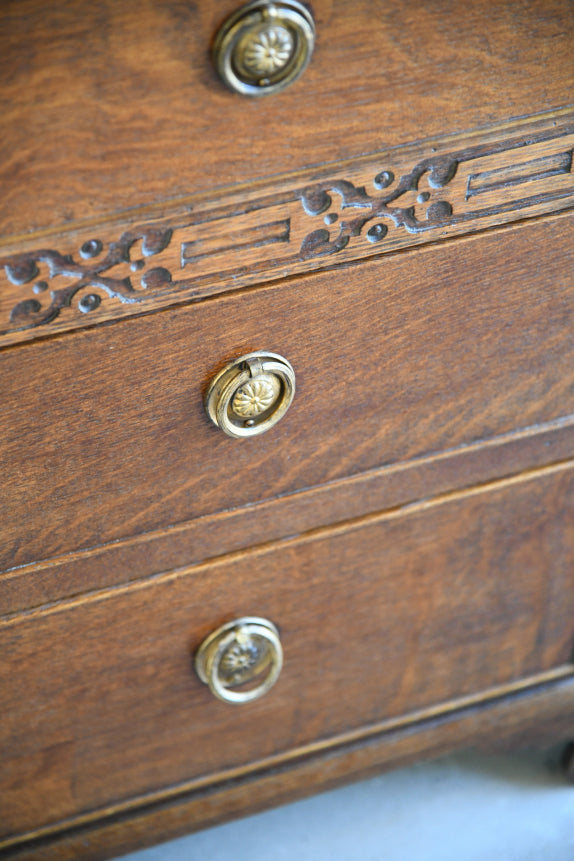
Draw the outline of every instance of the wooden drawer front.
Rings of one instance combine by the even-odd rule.
[[[235,554],[215,563],[80,599],[5,623],[0,627],[3,755],[1,820],[5,833],[18,832],[176,783],[202,778],[331,739],[352,730],[556,669],[570,663],[574,631],[574,463],[531,477],[499,483],[482,492],[469,491],[297,539],[273,544],[256,552]],[[272,692],[254,704],[236,707],[216,701],[192,672],[191,655],[205,636],[224,621],[255,613],[278,624],[285,653],[284,671]]]
[[[574,344],[573,217],[560,217],[258,289],[1,352],[0,446],[2,543],[0,567],[6,568],[284,494],[371,469],[527,427],[574,412]],[[226,361],[257,348],[282,353],[296,368],[297,391],[293,405],[279,425],[262,436],[242,441],[227,438],[207,420],[201,395],[212,376]]]
[[[241,0],[202,0],[190,4],[172,0],[89,0],[71,0],[49,5],[41,0],[0,4],[0,76],[3,86],[3,131],[0,141],[1,234],[17,234],[53,225],[80,221],[228,184],[302,168],[443,133],[543,111],[571,102],[573,72],[572,43],[574,25],[569,0],[533,0],[518,7],[513,0],[485,0],[418,3],[412,8],[401,0],[352,0],[315,0],[310,4],[318,26],[315,56],[300,81],[279,95],[263,99],[243,98],[227,91],[217,78],[209,57],[209,48],[220,22],[242,5]]]

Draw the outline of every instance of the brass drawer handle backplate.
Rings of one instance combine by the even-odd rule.
[[[242,438],[261,434],[277,423],[284,415],[292,402],[295,391],[295,374],[289,362],[278,354],[263,352],[254,352],[240,357],[225,367],[212,381],[205,396],[205,408],[213,423],[231,437]]]
[[[266,2],[262,0],[253,0],[240,8],[225,21],[216,35],[213,47],[213,59],[221,78],[230,89],[241,94],[254,96],[274,93],[286,87],[299,77],[310,60],[314,45],[315,35],[314,21],[308,9],[296,0],[283,0],[279,2]]]
[[[277,627],[268,620],[257,617],[244,617],[223,625],[210,634],[201,644],[195,656],[195,669],[201,681],[208,686],[213,695],[222,701],[234,704],[242,704],[258,699],[268,692],[278,679],[283,664],[283,654]],[[258,680],[256,685],[245,690],[231,690],[235,687],[247,685],[254,680]]]

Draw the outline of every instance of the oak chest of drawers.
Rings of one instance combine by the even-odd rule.
[[[310,64],[290,87],[258,99],[229,91],[218,78],[209,52],[220,27],[241,5],[234,2],[29,2],[2,4],[2,83],[0,307],[0,525],[1,858],[105,858],[387,767],[466,745],[497,746],[531,740],[567,740],[574,731],[574,374],[573,111],[574,29],[568,2],[342,2],[319,0],[310,7],[317,40]],[[214,378],[237,359],[260,351],[285,357],[295,373],[296,393],[286,414],[265,433],[233,439],[211,422],[204,405]],[[261,698],[238,705],[220,701],[197,676],[194,658],[213,631],[251,617],[270,621],[278,680]],[[265,36],[261,50],[291,51]],[[236,414],[234,420],[248,434],[255,420]],[[207,668],[215,679],[224,651]]]

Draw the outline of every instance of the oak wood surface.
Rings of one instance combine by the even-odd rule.
[[[6,834],[29,830],[38,838],[0,853],[27,861],[102,858],[402,762],[465,745],[547,733],[573,737],[572,682],[557,679],[572,670],[574,582],[572,419],[574,412],[572,215],[537,218],[570,205],[573,148],[565,126],[574,80],[574,21],[569,0],[384,0],[315,0],[317,52],[301,81],[279,96],[250,102],[226,91],[213,72],[208,49],[216,28],[238,2],[170,0],[4,0],[0,5],[0,248],[8,254],[35,254],[56,236],[60,270],[41,260],[37,278],[25,260],[4,269],[0,300],[2,341],[47,337],[0,351],[0,570],[11,569],[0,589],[0,626],[1,823]],[[438,200],[442,218],[425,234],[419,224],[390,225],[386,246],[370,242],[365,221],[340,249],[345,212],[333,220],[340,190],[325,209],[320,187],[307,194],[291,174],[333,184],[332,162],[348,160],[338,176],[374,197],[373,168],[381,152],[398,177],[431,151],[448,155],[445,136],[474,129],[465,139],[492,143],[514,117],[515,144],[504,157],[475,154],[467,172],[438,167],[461,223],[447,222],[439,183],[421,203],[413,186],[401,201],[417,216]],[[288,661],[270,696],[239,712],[214,701],[191,671],[191,652],[217,624],[242,613],[269,615],[280,627]],[[211,376],[230,358],[260,347],[283,353],[295,366],[299,390],[289,414],[271,434],[245,443],[225,439],[206,419],[200,399]],[[122,262],[111,274],[136,279],[157,262],[146,312],[239,287],[237,293],[114,323],[115,309],[98,286],[93,313],[73,295],[49,325],[24,329],[69,278],[64,271],[96,226],[106,244],[153,218],[171,227],[182,215],[182,230],[137,239],[143,260]],[[453,240],[448,235],[530,217],[530,221]],[[247,208],[277,189],[284,195],[261,215]],[[274,266],[288,221],[291,263]],[[226,243],[228,235],[264,251],[239,250],[231,262]],[[476,201],[494,212],[474,223]],[[556,122],[544,140],[533,133]]]
[[[3,351],[0,360],[3,395],[0,404],[0,462],[3,479],[1,568],[6,568],[130,536],[301,489],[560,418],[574,413],[574,374],[572,324],[574,310],[572,217],[565,215],[386,258],[207,301],[195,307],[181,308]],[[295,367],[298,389],[291,410],[271,432],[243,441],[227,438],[207,420],[201,398],[210,379],[227,361],[256,348],[283,354]]]
[[[233,0],[192,3],[181,0],[96,0],[5,0],[0,6],[0,73],[3,123],[0,144],[0,195],[3,202],[0,233],[6,235],[102,216],[150,203],[377,150],[384,147],[560,107],[572,102],[574,21],[569,0],[474,0],[419,0],[406,4],[400,0],[315,0],[311,5],[317,24],[317,52],[301,80],[278,96],[251,101],[228,92],[218,81],[209,58],[209,47],[219,23],[240,4]]]
[[[110,809],[91,822],[71,821],[59,832],[35,837],[0,852],[0,857],[22,861],[102,861],[162,840],[172,839],[196,830],[302,798],[320,790],[331,789],[351,780],[369,777],[383,770],[438,756],[471,745],[491,751],[494,738],[499,750],[520,749],[527,745],[548,745],[574,734],[574,682],[571,678],[539,685],[531,689],[492,699],[421,720],[417,725],[383,726],[369,738],[344,742],[327,751],[321,751],[269,768],[265,768],[201,789],[178,787],[156,799],[143,799],[139,807],[129,810]]]
[[[13,569],[0,577],[0,615],[10,615],[69,597],[144,578],[174,568],[183,567],[234,551],[409,503],[443,493],[479,485],[574,457],[574,419],[570,418],[448,451],[441,454],[367,472],[356,476],[237,509],[222,512],[85,551],[73,553],[47,561]]]
[[[159,205],[143,212],[137,210],[103,223],[92,223],[63,232],[45,233],[12,243],[0,240],[0,347],[137,315],[274,280],[374,257],[574,208],[574,176],[572,171],[574,140],[574,111],[566,109],[550,114],[430,140],[302,172],[178,201],[169,207]]]
[[[496,483],[483,491],[470,490],[268,546],[213,563],[60,604],[1,624],[3,719],[0,729],[3,754],[2,824],[4,836],[35,828],[183,781],[198,779],[309,745],[432,706],[570,666],[573,645],[574,463]],[[278,624],[285,652],[285,670],[273,691],[249,707],[235,708],[217,701],[191,672],[191,655],[209,632],[226,620],[257,613]]]

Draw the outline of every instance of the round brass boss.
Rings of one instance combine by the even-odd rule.
[[[223,701],[234,704],[250,702],[263,696],[276,682],[283,664],[283,653],[277,628],[271,621],[257,617],[243,617],[223,625],[211,633],[201,644],[196,654],[194,664],[196,672],[201,681],[208,686],[213,695]],[[254,681],[256,686],[245,689],[245,685]],[[242,691],[232,689],[236,687],[243,687]]]
[[[315,31],[313,19],[308,9],[296,0],[283,0],[279,2],[266,2],[262,0],[252,0],[232,14],[223,24],[216,35],[213,47],[213,57],[215,65],[222,79],[231,90],[246,95],[263,95],[276,92],[286,87],[301,75],[309,61],[314,47]]]
[[[295,374],[289,362],[277,354],[265,352],[253,352],[240,357],[225,367],[212,381],[205,396],[205,407],[208,415],[215,425],[231,437],[240,438],[261,434],[277,423],[287,411],[293,399],[295,391]]]

